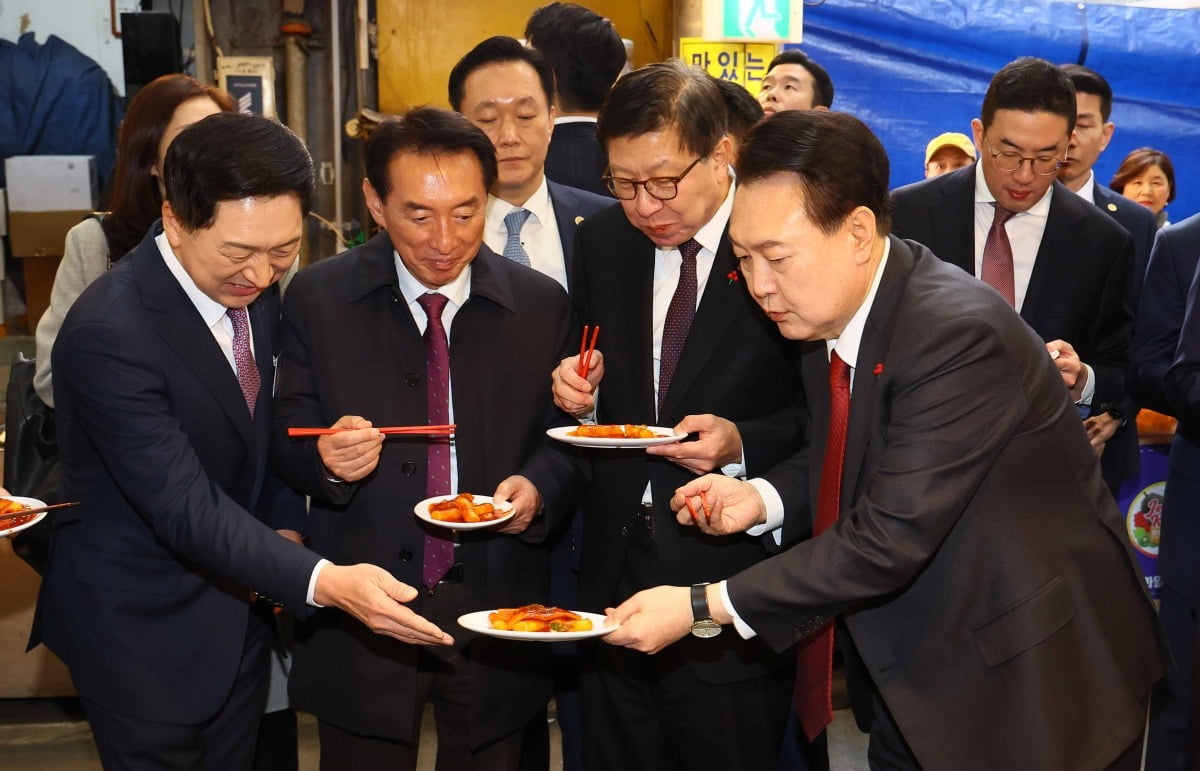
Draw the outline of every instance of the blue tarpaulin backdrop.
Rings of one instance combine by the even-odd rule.
[[[1093,3],[1001,0],[829,0],[805,8],[803,50],[828,70],[836,86],[833,108],[861,117],[883,141],[891,160],[892,187],[923,179],[924,147],[928,140],[944,131],[960,131],[971,136],[970,121],[979,116],[982,99],[992,75],[1009,61],[1028,54],[1058,63],[1079,62],[1099,71],[1111,84],[1115,93],[1112,121],[1117,125],[1113,140],[1095,167],[1097,180],[1107,185],[1123,157],[1133,149],[1148,145],[1168,153],[1175,166],[1178,196],[1167,208],[1174,223],[1200,210],[1200,61],[1200,10],[1164,10]]]

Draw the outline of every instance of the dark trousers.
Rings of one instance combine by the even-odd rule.
[[[1159,613],[1161,624],[1174,661],[1174,666],[1169,668],[1164,679],[1157,684],[1152,697],[1146,763],[1146,771],[1180,771],[1198,766],[1189,764],[1189,744],[1200,734],[1194,702],[1195,687],[1193,683],[1197,662],[1197,651],[1200,646],[1200,626],[1197,622],[1197,611],[1189,597],[1167,585],[1162,588]]]
[[[101,762],[106,771],[249,771],[253,764],[258,726],[265,706],[268,668],[267,656],[272,634],[268,619],[263,614],[252,613],[249,620],[240,668],[228,699],[215,715],[205,722],[196,724],[167,724],[132,717],[101,705],[81,693],[80,700],[91,727]]]
[[[595,641],[580,646],[583,659],[581,690],[583,713],[583,764],[585,771],[761,771],[775,766],[792,688],[791,678],[779,673],[731,683],[709,683],[698,678],[677,644],[653,656]],[[662,582],[651,530],[636,526],[618,590],[622,598]]]
[[[416,768],[420,739],[420,725],[424,704],[433,706],[438,741],[436,771],[517,771],[525,732],[520,729],[474,752],[465,740],[470,720],[471,686],[469,662],[454,648],[427,647],[420,650],[418,657],[416,708],[414,712],[413,743],[359,735],[324,721],[318,722],[321,771],[373,771],[378,768],[393,771],[411,771]],[[461,584],[445,583],[438,585],[432,595],[423,599],[422,614],[443,630],[455,628],[457,617],[463,613]]]

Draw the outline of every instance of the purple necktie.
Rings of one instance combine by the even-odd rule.
[[[449,424],[449,382],[450,366],[447,336],[442,321],[442,313],[448,301],[447,296],[437,293],[425,293],[417,299],[428,318],[424,336],[427,371],[427,420],[432,425]],[[422,584],[431,589],[445,576],[454,563],[453,541],[441,533],[447,532],[440,528],[425,532]],[[450,453],[449,438],[431,436],[427,450],[427,496],[446,495],[451,494]]]
[[[251,416],[253,417],[261,383],[260,374],[251,350],[248,315],[245,307],[227,309],[227,315],[232,324],[234,333],[232,344],[234,361],[238,381]]]
[[[697,286],[696,258],[702,246],[694,239],[690,239],[677,247],[682,256],[678,285],[668,307],[663,330],[661,345],[657,406],[660,414],[696,310]]]
[[[1011,245],[1004,225],[1015,213],[993,203],[995,209],[993,222],[986,237],[980,278],[994,288],[1015,308],[1015,293],[1013,255]]]

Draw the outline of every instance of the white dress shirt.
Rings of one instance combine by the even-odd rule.
[[[541,184],[522,206],[517,207],[490,194],[486,208],[485,243],[497,254],[502,255],[508,238],[508,231],[504,221],[505,216],[515,208],[522,208],[531,212],[521,229],[520,240],[533,268],[557,281],[563,288],[567,290],[567,274],[561,238],[548,188],[547,179],[543,174]]]
[[[850,387],[852,392],[858,356],[866,321],[875,300],[890,252],[890,240],[885,240],[882,256],[867,295],[838,338],[826,341],[827,356],[834,351],[851,368]],[[781,497],[770,483],[762,479],[753,479],[749,481],[761,495],[766,511],[766,522],[747,530],[749,535],[758,535],[774,529],[777,544],[781,536],[777,530],[783,526],[784,508]],[[732,616],[735,628],[743,638],[750,639],[757,634],[737,613],[730,599],[725,581],[720,581],[718,588],[726,608]]]

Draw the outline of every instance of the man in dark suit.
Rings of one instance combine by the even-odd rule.
[[[316,605],[341,607],[376,630],[413,642],[446,642],[448,637],[401,605],[416,594],[374,565],[334,566],[298,543],[304,520],[303,502],[266,473],[278,304],[277,283],[298,253],[312,192],[312,163],[301,141],[273,120],[222,112],[189,127],[173,141],[166,158],[163,216],[126,260],[92,284],[71,308],[53,350],[63,498],[82,504],[55,519],[52,551],[43,582],[30,645],[42,641],[68,664],[106,768],[250,769],[257,725],[265,704],[272,607],[250,591],[276,598],[289,612],[303,617]]]
[[[577,227],[589,216],[613,204],[613,199],[550,181],[544,169],[554,124],[554,73],[543,55],[510,37],[495,36],[476,46],[455,65],[449,76],[450,105],[489,136],[497,151],[498,174],[488,197],[484,242],[495,252],[553,278],[566,289],[578,272],[574,247]],[[562,733],[563,764],[566,771],[578,771],[582,766],[582,727],[578,688],[578,657],[574,645],[555,645],[553,650],[556,714]],[[551,573],[550,603],[571,609],[578,606],[579,547],[582,541],[582,519],[577,509],[566,526],[550,539]],[[531,729],[542,738],[529,744],[525,751],[538,756],[529,768],[544,768],[549,761],[548,724],[543,716]]]
[[[601,610],[640,589],[668,580],[689,583],[714,579],[762,560],[767,552],[756,536],[715,541],[675,526],[667,504],[672,491],[697,473],[718,470],[737,475],[766,468],[798,448],[804,419],[797,405],[798,374],[787,345],[755,309],[740,280],[725,231],[733,190],[722,98],[715,84],[701,71],[672,60],[631,72],[616,83],[597,124],[611,162],[609,185],[621,203],[588,219],[578,231],[579,273],[571,294],[585,322],[602,327],[586,380],[577,374],[578,356],[568,357],[554,374],[556,401],[573,414],[592,414],[599,423],[656,424],[699,436],[695,440],[634,451],[591,450],[582,455],[590,482],[585,494],[580,596],[583,609]],[[656,659],[606,646],[592,646],[582,680],[586,765],[590,768],[664,769],[773,766],[785,721],[791,664],[759,642],[728,638],[707,646],[697,639],[684,641]],[[709,714],[725,716],[720,731],[694,718],[698,704]]]
[[[1199,660],[1197,610],[1200,600],[1200,521],[1196,514],[1200,499],[1200,390],[1197,385],[1200,368],[1200,314],[1195,308],[1200,289],[1194,280],[1200,256],[1200,214],[1159,231],[1150,259],[1135,325],[1130,382],[1132,393],[1145,407],[1176,417],[1179,422],[1170,450],[1157,566],[1161,580],[1160,616],[1175,665],[1156,692],[1151,709],[1147,756],[1147,770],[1200,768],[1195,742],[1200,741],[1200,710],[1196,710],[1194,678]]]
[[[626,65],[627,55],[623,40],[612,21],[576,3],[553,2],[536,9],[528,20],[524,35],[528,44],[542,53],[553,69],[556,88],[554,129],[545,163],[547,177],[557,182],[607,197],[611,195],[602,180],[608,161],[596,133],[596,118],[612,85]]]
[[[891,769],[1138,769],[1147,692],[1163,670],[1154,611],[1115,508],[1058,373],[1042,342],[996,293],[939,260],[923,246],[888,235],[888,161],[882,145],[859,120],[846,114],[799,111],[771,118],[753,130],[742,154],[730,233],[751,293],[787,338],[808,341],[801,364],[813,419],[813,451],[807,463],[791,461],[748,483],[711,474],[682,487],[673,500],[681,524],[695,523],[706,534],[738,533],[751,525],[773,527],[813,503],[816,536],[715,586],[661,587],[636,595],[611,614],[622,625],[605,641],[652,652],[697,625],[736,624],[735,636],[760,636],[776,649],[824,637],[832,618],[844,623],[873,685],[870,766]],[[828,700],[818,701],[801,718],[828,721]]]
[[[1106,481],[1113,492],[1138,467],[1136,435],[1131,429],[1114,438],[1117,427],[1128,417],[1121,413],[1132,323],[1134,251],[1132,239],[1122,227],[1055,181],[1075,123],[1076,101],[1070,79],[1054,65],[1039,59],[1021,58],[1005,66],[994,77],[984,98],[981,118],[971,122],[980,159],[971,167],[894,190],[894,233],[924,243],[935,255],[996,286],[1047,344],[1078,406],[1094,448],[1105,456]]]
[[[544,434],[557,415],[545,375],[573,339],[569,301],[555,281],[493,253],[482,242],[488,190],[496,178],[495,150],[486,135],[455,113],[422,107],[374,131],[364,150],[368,177],[363,186],[369,211],[383,231],[361,247],[303,270],[290,285],[284,308],[273,462],[278,474],[311,498],[310,542],[334,556],[369,559],[426,588],[415,603],[422,614],[444,627],[466,612],[543,601],[547,594],[547,556],[540,542],[566,509],[570,461]],[[290,683],[296,704],[318,716],[322,769],[415,768],[422,710],[430,702],[437,716],[439,767],[488,770],[516,768],[524,726],[548,703],[551,688],[546,648],[465,634],[450,648],[426,649],[370,639],[338,614],[321,610],[300,631]],[[463,532],[451,545],[448,531],[422,525],[411,510],[425,496],[461,492],[493,495],[516,506],[514,519],[489,529]],[[453,442],[435,438],[384,440],[374,425],[416,425],[455,423]],[[287,426],[331,425],[351,429],[310,442],[287,440]]]

